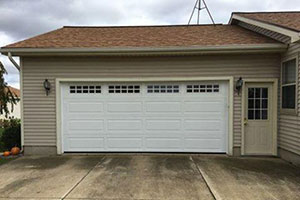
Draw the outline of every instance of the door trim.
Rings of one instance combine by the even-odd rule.
[[[83,79],[79,78],[56,78],[55,81],[56,105],[56,140],[57,154],[59,155],[63,154],[62,139],[62,107],[61,103],[62,99],[61,83],[80,82],[156,82],[175,81],[179,81],[183,82],[188,81],[228,81],[228,122],[228,129],[227,148],[226,153],[229,155],[233,155],[233,118],[234,100],[233,102],[234,94],[234,77],[230,76],[226,76],[224,77],[160,77],[138,78],[87,78]]]
[[[278,79],[274,78],[262,78],[260,79],[243,79],[244,82],[242,90],[242,103],[241,101],[242,107],[241,123],[242,131],[241,138],[242,142],[241,149],[241,155],[247,155],[249,154],[245,154],[245,129],[244,125],[245,111],[246,102],[245,104],[246,98],[246,84],[249,83],[272,83],[273,87],[272,95],[273,99],[273,103],[272,107],[273,111],[272,119],[273,121],[272,125],[273,135],[272,154],[270,155],[277,156],[277,136],[278,128],[277,130],[278,112]]]

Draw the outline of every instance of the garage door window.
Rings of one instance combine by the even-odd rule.
[[[147,88],[147,92],[150,93],[179,93],[179,85],[148,85]]]
[[[73,85],[75,86],[70,86],[69,89],[70,93],[74,94],[75,93],[86,93],[84,94],[91,93],[101,93],[101,86],[95,85],[75,85],[77,86]]]
[[[215,93],[219,92],[219,85],[217,84],[202,84],[200,85],[187,85],[187,93]]]
[[[108,92],[111,93],[140,93],[140,86],[138,85],[109,85],[108,88]]]

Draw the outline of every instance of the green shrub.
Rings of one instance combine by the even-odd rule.
[[[4,128],[4,130],[0,138],[0,144],[2,147],[2,148],[0,147],[0,149],[5,150],[9,150],[13,147],[17,146],[17,147],[21,148],[21,129],[20,120],[16,119],[12,119],[8,121],[10,122],[5,123]]]
[[[0,127],[0,152],[3,152],[4,150],[4,145],[1,139],[2,134],[4,130],[4,128]]]

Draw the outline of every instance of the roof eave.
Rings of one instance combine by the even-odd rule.
[[[272,44],[264,44],[242,45],[202,46],[182,47],[153,47],[141,48],[137,47],[119,48],[1,48],[0,51],[2,54],[6,55],[10,52],[14,56],[47,55],[55,55],[59,56],[74,55],[105,55],[109,56],[120,55],[161,55],[194,54],[208,54],[231,53],[241,53],[276,52],[283,52],[287,49],[287,45],[279,43]]]
[[[272,31],[285,35],[291,38],[291,43],[298,42],[300,39],[300,32],[295,31],[285,28],[271,24],[256,20],[240,16],[241,15],[235,14],[233,13],[230,19],[229,24],[232,24],[233,19],[247,23],[253,25],[266,29]]]

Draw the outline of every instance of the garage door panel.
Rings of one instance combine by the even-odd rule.
[[[188,137],[193,138],[210,139],[221,139],[223,138],[223,134],[222,131],[185,131],[184,137],[188,138],[190,138]]]
[[[146,138],[146,148],[149,149],[182,149],[182,139],[180,138],[173,138],[170,137],[166,138]]]
[[[77,131],[68,131],[68,135],[67,133],[66,137],[73,138],[92,138],[105,137],[106,135],[107,134],[103,131],[97,131],[85,130],[84,132],[80,130],[75,130]]]
[[[200,120],[204,120],[202,121],[211,120],[220,120],[220,121],[224,119],[224,116],[221,115],[223,115],[222,112],[203,112],[199,113],[196,112],[192,113],[184,113],[184,120],[188,121],[189,120],[195,120],[193,119]]]
[[[184,112],[188,113],[189,112],[201,112],[199,113],[206,112],[217,112],[219,113],[223,108],[224,104],[221,102],[184,102],[184,104],[183,108]]]
[[[144,136],[144,134],[142,130],[132,131],[133,130],[127,131],[122,131],[118,130],[120,131],[109,131],[105,132],[106,137],[121,138],[127,137],[130,138],[140,138]]]
[[[196,119],[193,119],[189,120],[185,120],[184,123],[184,129],[186,130],[203,131],[210,131],[214,130],[217,131],[221,130],[222,124],[221,126],[221,121],[217,120],[210,120]]]
[[[123,131],[130,130],[141,130],[142,128],[142,120],[130,120],[128,119],[124,120],[120,119],[117,119],[113,120],[107,120],[107,129],[110,130],[119,130]]]
[[[149,130],[157,130],[161,131],[170,130],[180,130],[181,128],[181,120],[179,119],[175,120],[165,119],[155,119],[157,120],[151,119],[153,120],[146,120],[146,129]]]
[[[69,148],[74,150],[81,149],[79,150],[92,149],[103,149],[104,147],[104,138],[90,138],[92,139],[86,138],[70,138],[69,141]]]
[[[227,105],[228,85],[224,82],[215,83],[218,87],[211,89],[214,85],[210,83],[196,83],[188,90],[188,83],[142,83],[128,84],[138,88],[136,92],[130,88],[121,83],[115,84],[102,84],[98,83],[88,85],[97,85],[99,94],[91,93],[77,93],[77,86],[71,95],[71,86],[84,84],[66,84],[62,85],[62,93],[63,111],[62,115],[63,151],[73,151],[77,152],[94,151],[116,152],[121,151],[132,151],[141,152],[145,151],[160,152],[226,152],[227,124],[228,109]],[[200,92],[199,88],[205,85],[206,89],[204,92]],[[125,88],[123,93],[123,89],[118,88]]]
[[[107,138],[107,147],[109,148],[120,149],[120,150],[125,148],[128,149],[137,149],[135,148],[141,149],[142,147],[143,142],[142,138],[129,138],[125,137],[123,138]]]
[[[158,113],[156,112],[163,113],[167,113],[165,114],[172,112],[170,113],[177,112],[181,112],[181,102],[145,102],[146,106],[146,112],[149,113],[153,112]]]
[[[68,120],[74,120],[78,121],[82,120],[83,121],[92,120],[96,120],[103,121],[103,119],[107,116],[103,113],[70,113],[68,116]]]
[[[105,121],[101,120],[79,120],[81,121],[77,120],[72,121],[74,120],[70,121],[69,122],[69,126],[68,124],[69,130],[102,130],[104,125],[103,122]]]
[[[210,139],[188,138],[190,139],[185,139],[185,143],[184,141],[185,147],[187,149],[213,149],[218,150],[222,149],[222,143],[221,139]]]
[[[90,102],[86,103],[82,102],[83,103],[78,103],[72,102],[74,103],[69,103],[69,112],[72,113],[80,113],[84,112],[95,113],[102,112],[103,110],[103,103]]]
[[[128,113],[135,112],[141,112],[142,110],[142,102],[112,102],[107,104],[107,111],[110,112],[124,112]]]

